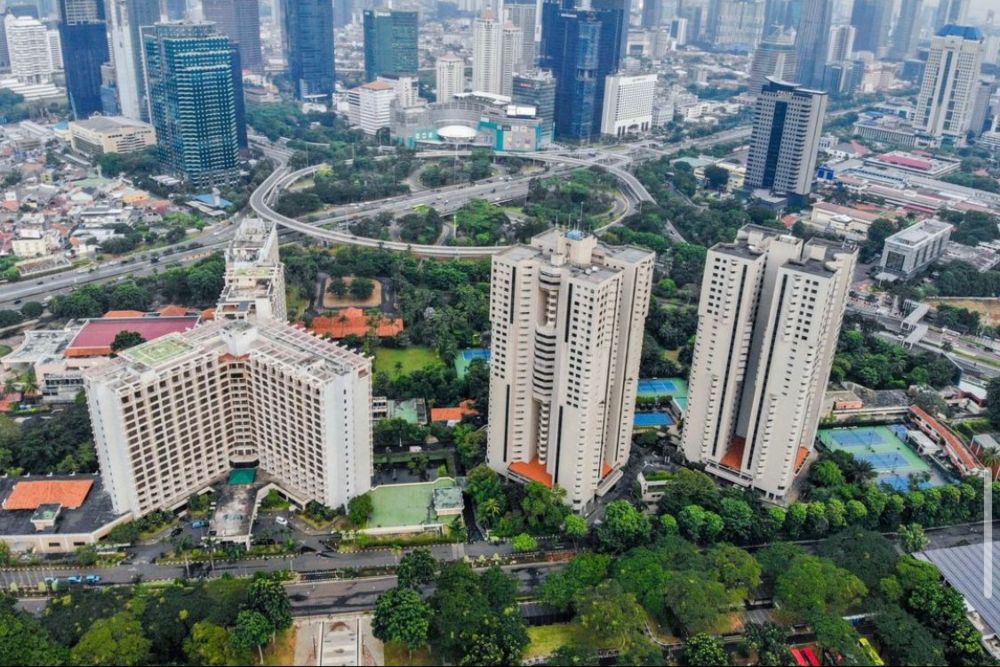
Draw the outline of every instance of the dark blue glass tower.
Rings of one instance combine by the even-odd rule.
[[[419,66],[418,55],[418,14],[414,11],[404,11],[365,9],[363,15],[365,77],[366,81],[373,81],[378,75],[416,75]]]
[[[623,32],[625,28],[624,3],[605,0],[605,9],[585,10],[559,9],[559,3],[544,3],[543,10],[542,66],[551,70],[556,79],[555,112],[555,135],[557,139],[572,140],[587,140],[599,134],[600,130],[606,77],[617,71],[624,46]]]
[[[334,92],[335,71],[334,62],[333,21],[333,0],[296,0],[284,2],[284,21],[287,50],[288,74],[293,83],[296,97],[300,99],[329,96]]]
[[[101,66],[109,61],[109,54],[104,0],[60,0],[60,32],[68,96],[72,112],[76,118],[83,119],[103,109],[101,94],[102,79]]]

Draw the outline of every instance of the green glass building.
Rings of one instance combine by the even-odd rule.
[[[159,156],[166,168],[188,180],[195,188],[233,182],[239,177],[239,106],[233,72],[234,50],[228,38],[216,31],[214,24],[169,23],[156,25],[143,31],[143,44],[146,60],[151,119],[156,131]]]
[[[378,75],[416,75],[419,67],[418,48],[418,14],[414,11],[402,11],[379,9],[371,9],[363,11],[364,54],[366,81],[373,81]]]

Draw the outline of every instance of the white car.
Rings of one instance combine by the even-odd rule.
[[[275,516],[275,522],[279,525],[284,526],[288,526],[289,523],[287,518],[281,516],[277,516],[276,518]]]

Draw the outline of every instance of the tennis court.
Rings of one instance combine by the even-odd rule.
[[[467,348],[459,351],[456,355],[454,361],[455,370],[459,380],[464,379],[470,365],[476,359],[482,359],[489,363],[490,357],[490,351],[485,348]]]
[[[680,378],[651,378],[649,379],[640,379],[638,383],[638,396],[643,398],[672,396],[676,398],[687,398],[688,389],[686,381]]]
[[[402,527],[438,523],[439,520],[433,506],[433,494],[435,489],[456,487],[455,481],[450,478],[438,478],[435,482],[381,485],[372,489],[370,493],[373,503],[373,512],[366,528]]]
[[[925,473],[930,473],[930,480],[921,484],[923,488],[945,484],[947,480],[918,455],[902,438],[905,434],[905,427],[901,425],[871,426],[826,429],[821,429],[818,434],[820,440],[828,449],[848,451],[856,458],[870,463],[878,474],[878,482],[887,484],[898,490],[907,490],[910,476]]]
[[[634,428],[653,428],[663,426],[670,426],[674,424],[674,420],[668,413],[661,411],[656,411],[652,412],[637,412],[634,416]]]

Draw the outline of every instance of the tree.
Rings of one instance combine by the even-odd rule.
[[[627,593],[615,582],[605,582],[582,593],[577,602],[577,614],[575,620],[582,629],[582,635],[589,644],[595,648],[613,648],[625,654],[645,641],[646,618],[642,608],[638,603],[634,595]]]
[[[348,287],[346,282],[341,276],[334,276],[330,281],[328,289],[329,292],[339,299],[343,299],[348,293]]]
[[[71,656],[73,663],[80,665],[119,665],[125,667],[144,664],[152,646],[152,642],[146,638],[142,624],[129,612],[122,611],[108,618],[97,619],[72,649]]]
[[[113,310],[127,310],[144,311],[148,310],[150,301],[150,295],[144,288],[140,287],[133,282],[125,282],[116,286],[111,292],[108,298],[108,307]]]
[[[799,618],[804,618],[809,614],[816,613],[836,615],[843,614],[846,609],[860,600],[867,592],[867,588],[861,580],[849,572],[838,567],[830,559],[804,555],[796,558],[789,564],[785,573],[778,577],[775,587],[774,596],[782,611]]]
[[[200,621],[192,627],[190,635],[184,642],[184,652],[191,664],[214,666],[243,665],[248,663],[247,656],[241,655],[241,651],[235,649],[232,643],[229,630],[221,626],[205,621]]]
[[[572,609],[577,595],[587,588],[595,586],[607,578],[613,559],[608,555],[589,553],[581,553],[573,558],[564,569],[553,572],[546,577],[542,585],[541,601],[547,606],[562,612]]]
[[[729,179],[729,171],[716,165],[707,165],[704,170],[705,179],[709,187],[716,190],[722,190],[727,186]]]
[[[771,623],[761,624],[751,623],[744,626],[742,649],[744,653],[748,655],[753,651],[757,656],[757,664],[763,667],[791,667],[797,664],[793,655],[787,646],[787,632],[780,627]]]
[[[990,379],[987,385],[987,413],[991,426],[995,429],[1000,428],[1000,377],[995,377]]]
[[[35,319],[41,316],[44,311],[44,305],[35,301],[30,301],[23,304],[21,308],[21,314],[26,318],[31,319]]]
[[[917,523],[913,523],[900,526],[898,533],[901,545],[908,554],[926,549],[929,544],[929,540],[925,534],[922,526]]]
[[[838,615],[827,614],[817,612],[812,614],[811,623],[818,642],[822,648],[842,657],[842,664],[853,665],[861,665],[868,664],[861,652],[859,644],[860,636],[853,626]]]
[[[567,514],[563,522],[562,531],[566,536],[571,538],[575,545],[581,539],[587,536],[589,529],[586,520],[582,517],[573,513]]]
[[[563,645],[546,659],[546,664],[550,667],[587,667],[598,664],[598,657],[595,651],[586,646],[578,645]]]
[[[358,301],[364,301],[371,297],[374,291],[374,282],[368,278],[354,277],[351,282],[349,289],[351,296]]]
[[[538,541],[528,533],[522,533],[512,538],[512,546],[516,552],[527,552],[536,551],[538,548]]]
[[[720,504],[720,514],[724,527],[723,532],[726,538],[738,543],[746,543],[751,537],[756,517],[754,511],[746,501],[734,498],[723,498]]]
[[[262,646],[268,642],[275,631],[274,627],[266,617],[258,611],[250,610],[243,610],[239,614],[231,634],[231,642],[236,649],[247,650],[257,649],[260,657],[260,662],[263,663],[263,657]]]
[[[278,580],[264,577],[257,577],[252,581],[249,591],[250,608],[264,615],[276,631],[280,631],[292,626],[291,605],[283,585]]]
[[[910,665],[927,665],[942,666],[947,664],[942,643],[936,638],[912,616],[896,605],[886,605],[870,616],[875,629],[875,635],[879,644],[889,659],[889,664]]]
[[[688,505],[681,510],[677,518],[681,533],[690,540],[704,544],[714,543],[724,528],[723,520],[718,514],[706,510],[698,505]]]
[[[651,524],[648,516],[626,500],[616,500],[607,505],[603,523],[598,527],[596,532],[598,541],[605,550],[620,553],[634,547],[648,542],[651,531]]]
[[[365,493],[350,500],[348,504],[348,518],[354,527],[361,527],[365,525],[371,516],[374,510],[373,502],[370,493]]]
[[[723,611],[731,602],[731,596],[722,583],[712,578],[706,572],[689,570],[671,573],[665,593],[666,604],[674,627],[683,633],[688,635],[709,631],[718,621]]]
[[[112,352],[117,352],[128,349],[146,342],[145,338],[138,332],[127,330],[123,330],[116,334],[111,346]]]
[[[430,605],[423,601],[418,593],[410,588],[395,587],[378,596],[372,624],[373,634],[379,639],[386,642],[395,641],[404,643],[409,650],[423,646],[427,643],[430,624],[431,610]]]
[[[749,593],[757,588],[761,582],[761,566],[751,554],[744,550],[729,544],[721,544],[712,548],[706,556],[716,572],[721,583],[731,592],[734,602],[741,602]]]
[[[397,569],[397,586],[405,588],[415,588],[420,585],[427,584],[432,581],[437,571],[437,562],[427,548],[420,548],[413,551],[402,558]]]
[[[39,621],[29,614],[15,608],[15,601],[13,597],[3,596],[0,600],[0,664],[34,666],[62,665],[67,663],[69,655],[65,648],[53,640]]]
[[[683,650],[682,657],[683,664],[694,667],[709,667],[717,665],[730,665],[731,661],[729,656],[720,640],[708,634],[701,633],[693,636],[688,639]]]

